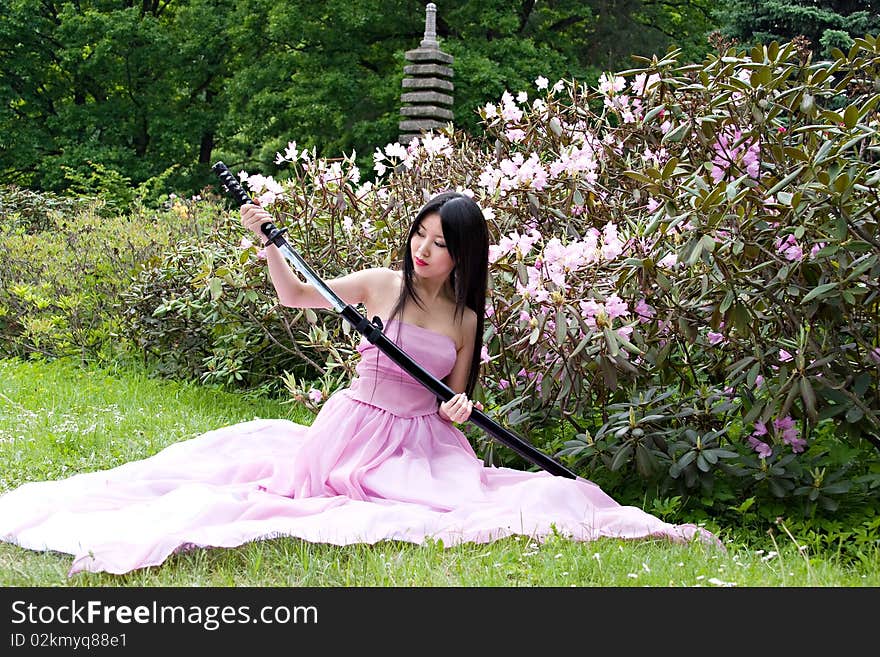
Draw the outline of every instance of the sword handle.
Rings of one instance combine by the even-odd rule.
[[[254,203],[253,199],[247,192],[228,168],[222,161],[219,161],[212,166],[212,171],[216,174],[225,190],[239,205],[252,204]],[[261,225],[261,230],[268,240],[267,244],[271,242],[276,244],[276,246],[280,246],[280,239],[287,230],[286,228],[282,229],[278,229],[272,222],[266,222]]]

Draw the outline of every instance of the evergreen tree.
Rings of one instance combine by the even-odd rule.
[[[719,12],[722,23],[722,32],[745,45],[775,41],[782,43],[803,35],[808,39],[815,56],[828,57],[831,49],[836,47],[845,51],[851,47],[854,38],[880,32],[880,0],[730,0],[726,7]]]

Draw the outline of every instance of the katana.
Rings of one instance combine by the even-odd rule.
[[[267,244],[273,243],[286,259],[327,301],[331,307],[398,366],[430,391],[442,402],[448,401],[457,393],[422,367],[410,356],[384,334],[381,320],[377,317],[370,321],[353,306],[344,302],[320,277],[288,242],[284,237],[287,228],[279,229],[271,221],[261,225],[261,230],[267,239]],[[500,425],[480,410],[475,407],[470,416],[469,421],[528,461],[553,475],[576,479],[577,475],[514,433]],[[222,161],[213,165],[212,170],[218,177],[226,190],[239,205],[254,203],[252,199]]]

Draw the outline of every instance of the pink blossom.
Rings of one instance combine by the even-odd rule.
[[[780,349],[779,354],[779,360],[782,362],[786,362],[790,361],[794,358],[791,353],[784,349]]]
[[[489,363],[491,359],[486,345],[483,345],[481,351],[481,356],[480,360],[481,364]]]
[[[712,332],[714,331],[709,331],[707,335],[709,343],[712,345],[716,345],[725,341],[724,339],[724,335],[720,333]]]
[[[507,91],[505,91],[502,96],[501,103],[501,114],[503,119],[507,122],[517,122],[522,118],[523,114],[522,110],[517,106],[514,97]]]
[[[747,440],[751,447],[757,452],[760,457],[765,458],[769,457],[772,453],[771,447],[765,442],[757,439],[768,434],[766,426],[763,422],[759,421],[755,423],[755,429],[754,430]]]
[[[608,221],[603,230],[603,240],[602,255],[607,260],[613,260],[623,252],[623,245],[619,238],[617,227],[614,223]]]
[[[880,347],[876,348],[875,348],[869,352],[870,357],[877,363],[880,364]]]
[[[755,385],[756,389],[761,387],[764,381],[764,377],[762,375],[758,374],[755,378]]]
[[[666,255],[657,262],[657,265],[666,268],[674,269],[679,265],[676,252],[671,252]]]
[[[257,258],[262,260],[266,260],[267,258],[266,248],[261,248],[257,253]]]
[[[624,317],[629,316],[630,312],[628,308],[628,304],[616,294],[612,294],[605,300],[605,309],[608,315],[612,319],[619,317]]]
[[[785,240],[779,239],[777,240],[775,245],[778,251],[789,261],[799,261],[803,259],[803,251],[801,247],[794,236],[789,234]]]
[[[777,432],[781,432],[783,442],[791,446],[794,453],[802,453],[805,449],[806,441],[799,437],[798,429],[793,418],[789,415],[784,418],[774,420],[774,427]]]
[[[711,172],[712,179],[716,183],[726,178],[736,178],[739,174],[737,170],[744,168],[751,177],[758,179],[760,171],[760,143],[755,139],[748,141],[742,141],[743,135],[739,128],[732,129],[728,125],[719,135],[713,147],[715,154],[712,160],[713,168]]]
[[[589,300],[580,302],[579,306],[584,314],[586,324],[596,330],[600,324],[604,327],[610,325],[610,320],[605,310],[605,306],[592,300]]]
[[[622,91],[626,85],[626,80],[622,77],[607,73],[602,73],[599,78],[599,83],[598,90],[604,95],[611,96],[618,92]]]
[[[649,75],[645,73],[640,73],[635,76],[630,87],[633,93],[641,95],[651,92],[661,81],[659,74],[653,74]]]
[[[322,401],[323,397],[323,391],[313,388],[307,393],[310,400],[315,403]]]
[[[633,312],[638,316],[641,323],[645,323],[647,322],[656,315],[654,308],[648,304],[644,298],[638,301]]]
[[[750,445],[758,454],[762,458],[766,458],[772,455],[772,448],[766,443],[750,435],[747,440]]]
[[[501,379],[499,380],[498,385],[499,389],[503,390],[507,389],[510,385],[510,382],[506,379]]]

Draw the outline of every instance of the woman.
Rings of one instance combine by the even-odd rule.
[[[661,536],[683,543],[697,537],[716,543],[714,536],[692,525],[670,525],[635,507],[619,505],[590,481],[484,466],[455,423],[466,422],[475,406],[469,398],[478,376],[488,265],[488,233],[482,213],[476,202],[461,194],[445,192],[431,199],[418,213],[409,230],[401,271],[379,268],[356,272],[327,283],[346,303],[363,305],[368,316],[382,318],[387,334],[428,371],[458,393],[439,407],[436,398],[364,339],[359,346],[361,357],[352,385],[331,395],[309,428],[284,420],[258,420],[225,427],[168,447],[152,457],[101,472],[81,474],[61,481],[29,483],[0,497],[0,538],[27,548],[66,552],[75,555],[70,574],[83,570],[120,573],[161,563],[176,550],[194,547],[232,547],[257,539],[285,536],[338,545],[393,540],[420,542],[430,537],[449,545],[470,541],[486,542],[517,533],[539,539],[557,532],[577,540]],[[295,307],[327,307],[327,302],[312,286],[298,281],[275,246],[267,247],[269,273],[281,303]],[[263,208],[249,204],[241,208],[242,224],[262,240],[261,225],[272,218]]]

